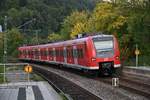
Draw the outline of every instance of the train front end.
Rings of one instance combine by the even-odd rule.
[[[94,52],[92,52],[94,57],[91,58],[93,58],[92,60],[93,64],[96,64],[94,65],[99,66],[99,70],[101,74],[106,75],[111,75],[117,72],[116,71],[116,70],[121,67],[120,58],[120,53],[117,40],[113,35],[99,35],[101,36],[96,36],[92,37],[92,44],[94,49],[92,51]]]

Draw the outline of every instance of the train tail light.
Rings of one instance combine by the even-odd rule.
[[[92,61],[96,61],[96,58],[92,57],[94,58],[91,58]]]

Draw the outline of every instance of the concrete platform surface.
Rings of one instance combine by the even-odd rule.
[[[46,82],[42,81],[43,82],[22,82],[12,83],[4,84],[0,84],[0,100],[62,100],[61,96]]]
[[[143,76],[150,77],[150,67],[138,66],[140,67],[129,66],[125,66],[123,70],[123,71],[127,73],[131,73]]]

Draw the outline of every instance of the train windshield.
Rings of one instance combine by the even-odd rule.
[[[97,57],[109,57],[113,56],[114,52],[113,47],[113,38],[111,37],[107,38],[94,38],[93,41],[95,46],[96,52]]]

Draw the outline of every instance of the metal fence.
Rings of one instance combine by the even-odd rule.
[[[1,69],[0,73],[1,83],[17,82],[23,82],[30,81],[30,73],[25,72],[25,66],[29,65],[27,64],[29,63],[5,63],[7,64],[0,63],[0,68],[1,66],[0,70]]]

